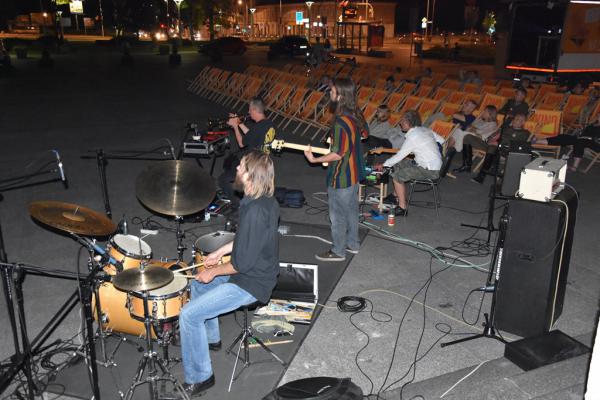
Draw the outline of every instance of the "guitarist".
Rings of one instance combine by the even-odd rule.
[[[383,163],[376,166],[376,169],[382,169],[382,167],[394,167],[390,175],[393,179],[394,191],[397,197],[398,205],[395,209],[395,214],[401,216],[406,215],[407,202],[406,193],[405,182],[415,179],[439,179],[442,162],[441,153],[437,144],[443,144],[445,140],[439,135],[428,128],[421,126],[421,120],[417,111],[413,110],[409,110],[402,117],[400,121],[400,125],[403,131],[406,131],[406,138],[402,146],[396,154]],[[414,154],[414,160],[407,158],[410,153]]]
[[[331,224],[332,248],[321,254],[315,254],[316,259],[323,261],[344,261],[346,252],[357,254],[360,246],[358,234],[359,220],[359,212],[358,193],[359,183],[365,176],[365,169],[361,147],[361,138],[368,129],[356,100],[356,87],[353,81],[347,78],[336,78],[333,82],[331,89],[330,107],[335,115],[330,133],[331,145],[331,153],[321,156],[315,157],[310,148],[303,152],[310,163],[328,163],[327,180],[327,185],[329,213]]]
[[[225,195],[231,200],[232,205],[239,205],[239,200],[232,185],[236,175],[236,169],[242,156],[251,150],[259,150],[269,154],[271,142],[275,139],[276,132],[272,121],[266,118],[264,102],[259,98],[253,98],[249,103],[249,115],[251,123],[242,122],[238,116],[231,115],[227,123],[233,129],[236,141],[240,150],[224,160],[223,167],[223,172],[218,178],[218,182]]]

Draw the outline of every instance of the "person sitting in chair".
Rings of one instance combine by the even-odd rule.
[[[514,116],[518,113],[528,115],[529,111],[529,105],[525,100],[527,96],[527,90],[520,86],[515,89],[515,94],[514,98],[508,100],[498,112],[502,115],[505,115],[505,124],[509,124]]]
[[[400,123],[402,130],[406,132],[405,140],[398,152],[383,163],[377,165],[375,169],[389,168],[393,167],[391,175],[398,205],[394,210],[396,215],[406,215],[407,201],[405,182],[417,179],[439,179],[442,162],[441,153],[437,143],[442,144],[446,140],[430,129],[421,126],[421,120],[417,111],[409,110],[402,116]],[[407,158],[409,154],[414,154],[414,160]]]
[[[501,138],[501,146],[505,147],[509,146],[511,142],[527,142],[532,133],[524,128],[524,127],[528,115],[519,112],[515,114],[509,126],[505,126],[496,132],[496,134],[489,138],[486,142],[470,141],[470,144],[474,147],[481,150],[485,150],[486,154],[481,169],[477,175],[470,180],[483,185],[485,178],[493,164],[494,160],[498,153],[498,143]]]
[[[234,241],[223,246],[206,257],[204,261],[205,268],[197,273],[191,285],[191,300],[182,309],[179,320],[183,369],[185,378],[184,389],[190,397],[198,395],[214,385],[215,381],[210,359],[209,350],[219,350],[221,345],[218,316],[257,301],[267,303],[276,284],[279,270],[278,249],[278,234],[279,206],[273,195],[274,191],[274,168],[270,156],[258,150],[252,150],[241,159],[235,179],[235,188],[244,192],[245,196],[240,203],[238,228]],[[231,262],[218,264],[224,255],[231,253]]]
[[[490,137],[495,134],[498,128],[497,117],[497,111],[496,107],[492,105],[488,105],[477,119],[466,130],[456,129],[448,141],[447,151],[445,165],[449,167],[454,156],[458,150],[462,150],[462,166],[453,171],[460,172],[470,171],[472,163],[472,144],[481,142],[485,144]]]
[[[400,148],[405,139],[404,133],[402,131],[399,127],[393,127],[388,121],[390,117],[391,113],[387,105],[383,104],[378,107],[375,117],[369,124],[369,135],[366,141],[366,146],[369,150],[377,148]],[[367,157],[367,165],[372,165],[373,155],[369,154]]]
[[[592,123],[584,128],[579,136],[571,135],[560,135],[539,140],[534,140],[534,143],[539,144],[545,144],[557,146],[573,146],[573,163],[569,170],[576,171],[580,164],[586,147],[589,148],[596,152],[600,151],[600,113],[598,113]]]

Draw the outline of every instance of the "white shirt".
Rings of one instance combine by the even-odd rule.
[[[435,171],[440,170],[442,163],[441,155],[437,143],[443,144],[445,139],[430,129],[425,127],[413,127],[406,133],[404,142],[402,146],[396,154],[384,162],[384,167],[391,167],[398,163],[411,153],[415,155],[415,162],[421,167],[426,169]]]

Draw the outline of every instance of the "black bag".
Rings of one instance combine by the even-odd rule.
[[[287,189],[283,187],[276,187],[274,194],[277,200],[281,207],[294,208],[301,208],[305,202],[305,198],[301,190],[291,189]]]

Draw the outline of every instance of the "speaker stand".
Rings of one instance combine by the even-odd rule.
[[[504,339],[497,334],[493,324],[495,311],[497,282],[497,273],[500,269],[502,260],[502,255],[508,219],[508,205],[505,208],[499,224],[499,233],[492,260],[489,267],[487,280],[485,286],[479,289],[485,293],[491,292],[492,296],[489,313],[484,313],[484,317],[483,332],[453,341],[442,343],[440,347],[444,347],[480,338],[489,338],[497,340],[505,344],[507,343]]]

